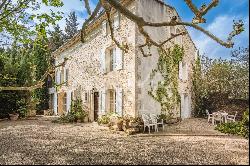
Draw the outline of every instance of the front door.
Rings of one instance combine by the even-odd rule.
[[[98,119],[99,103],[98,102],[99,97],[99,93],[97,92],[95,92],[94,95],[94,121],[97,121]]]

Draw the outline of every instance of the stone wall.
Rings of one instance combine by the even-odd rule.
[[[69,69],[69,79],[68,86],[63,86],[59,89],[58,93],[62,91],[69,92],[73,91],[81,85],[80,92],[83,100],[85,92],[90,92],[94,87],[97,92],[103,89],[112,89],[118,87],[123,89],[123,114],[129,114],[134,116],[135,104],[135,66],[134,68],[135,60],[135,24],[124,16],[121,16],[121,20],[120,27],[115,33],[116,38],[120,40],[126,40],[129,46],[129,52],[123,54],[123,70],[117,71],[113,71],[106,74],[102,74],[101,69],[100,55],[102,49],[110,47],[115,46],[114,42],[111,39],[110,35],[107,36],[105,35],[101,25],[93,31],[93,37],[83,44],[79,42],[69,49],[60,54],[57,58],[57,63],[60,63],[65,57],[69,58],[66,63],[65,68]],[[93,121],[93,104],[94,103],[90,102],[86,104],[90,110],[90,116]],[[132,2],[128,7],[131,11],[135,12],[135,6]],[[93,101],[93,95],[91,95],[89,99]]]
[[[150,89],[150,74],[152,70],[156,68],[159,56],[157,48],[153,47],[150,50],[152,56],[144,58],[138,47],[140,45],[146,43],[144,38],[139,32],[137,28],[136,33],[136,53],[137,57],[136,66],[136,87],[137,91],[136,96],[136,110],[137,114],[147,113],[151,113],[153,112],[158,114],[161,112],[161,108],[160,104],[147,94]],[[173,8],[158,2],[153,1],[137,0],[137,14],[143,17],[147,21],[154,22],[158,22],[169,21],[172,16],[178,16],[177,12]],[[184,35],[186,36],[182,36],[182,41],[181,45],[183,46],[185,54],[183,60],[183,62],[187,63],[188,76],[188,80],[184,82],[179,79],[179,86],[178,90],[181,96],[185,93],[191,98],[191,84],[192,66],[194,63],[196,51],[196,48],[189,35]],[[149,33],[153,40],[158,42],[163,41],[170,37],[170,27],[154,28],[150,27],[146,27],[145,30]],[[176,105],[175,116],[180,117],[181,112],[181,108],[184,110],[185,105]],[[157,82],[163,79],[159,72],[154,79],[155,86],[157,86]],[[185,27],[181,26],[177,27],[180,31],[186,31]],[[166,43],[165,47],[169,48],[174,45],[170,43]],[[179,44],[176,40],[175,38],[173,43]],[[189,105],[192,105],[191,100],[189,100]],[[144,49],[145,52],[148,52],[148,49]]]

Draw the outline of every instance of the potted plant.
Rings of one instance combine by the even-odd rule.
[[[11,121],[16,121],[19,117],[19,113],[15,112],[14,112],[10,114],[9,115]]]

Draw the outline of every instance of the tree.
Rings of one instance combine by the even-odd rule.
[[[248,88],[249,80],[249,67],[248,69],[249,61],[247,58],[249,55],[249,48],[240,48],[232,52],[232,60],[213,59],[203,56],[201,58],[198,58],[196,64],[194,68],[193,81],[193,86],[192,86],[194,94],[193,96],[195,113],[198,117],[203,114],[205,109],[213,110],[218,106],[226,105],[229,103],[233,104],[232,101],[249,101],[249,86]]]
[[[165,51],[166,44],[170,42],[175,38],[181,35],[187,35],[187,32],[182,32],[170,35],[172,36],[164,41],[158,42],[153,40],[145,29],[146,26],[151,27],[171,27],[180,26],[191,27],[203,33],[221,45],[228,48],[234,47],[233,38],[238,35],[244,31],[244,24],[242,20],[234,21],[233,30],[229,35],[226,41],[224,41],[202,27],[201,24],[206,23],[206,19],[204,17],[208,12],[214,8],[219,4],[219,0],[213,0],[208,4],[204,4],[200,7],[195,6],[192,0],[184,0],[184,2],[191,10],[195,15],[192,21],[188,22],[184,22],[179,19],[178,16],[173,16],[170,21],[160,22],[148,22],[144,20],[144,18],[137,15],[128,10],[123,2],[125,1],[109,0],[99,0],[93,11],[91,10],[89,0],[84,0],[85,7],[87,12],[89,16],[83,24],[81,31],[81,40],[83,43],[87,40],[85,38],[89,31],[88,27],[92,22],[94,20],[99,16],[99,14],[104,12],[110,28],[111,33],[111,37],[115,44],[121,49],[125,52],[127,52],[129,48],[126,42],[117,40],[114,35],[111,17],[111,12],[116,10],[129,19],[135,23],[138,27],[139,32],[143,35],[145,39],[145,43],[139,46],[141,48],[147,47],[149,48],[152,46],[158,47],[161,51]],[[29,87],[21,87],[17,88],[5,87],[0,87],[0,90],[4,90],[15,89],[15,90],[32,89]],[[39,84],[32,87],[35,88],[40,87],[41,81]],[[148,56],[143,53],[142,48],[141,50],[144,56]]]
[[[49,41],[49,48],[51,51],[52,52],[59,48],[61,46],[62,46],[65,41],[64,38],[65,40],[65,35],[64,35],[62,30],[61,30],[59,25],[57,24],[54,28],[54,30],[53,31],[49,31],[50,38]]]
[[[66,17],[66,25],[65,29],[66,37],[67,40],[72,38],[78,31],[78,27],[79,23],[77,23],[77,17],[75,12],[70,12],[70,14],[69,14],[67,19]]]
[[[0,3],[0,44],[3,45],[12,43],[8,41],[18,40],[19,43],[30,43],[32,38],[36,35],[36,31],[43,27],[44,29],[50,25],[55,23],[56,21],[61,19],[61,12],[52,12],[48,13],[32,14],[36,11],[40,9],[41,5],[40,1],[32,0],[18,0],[14,1],[8,0],[1,0]],[[64,4],[59,0],[42,0],[42,4],[49,6],[59,7]],[[42,30],[41,33],[45,33]]]

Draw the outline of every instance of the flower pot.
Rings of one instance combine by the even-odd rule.
[[[28,110],[27,115],[28,117],[32,117],[36,116],[36,110]]]
[[[15,121],[19,118],[19,114],[9,114],[10,119],[11,121]]]

